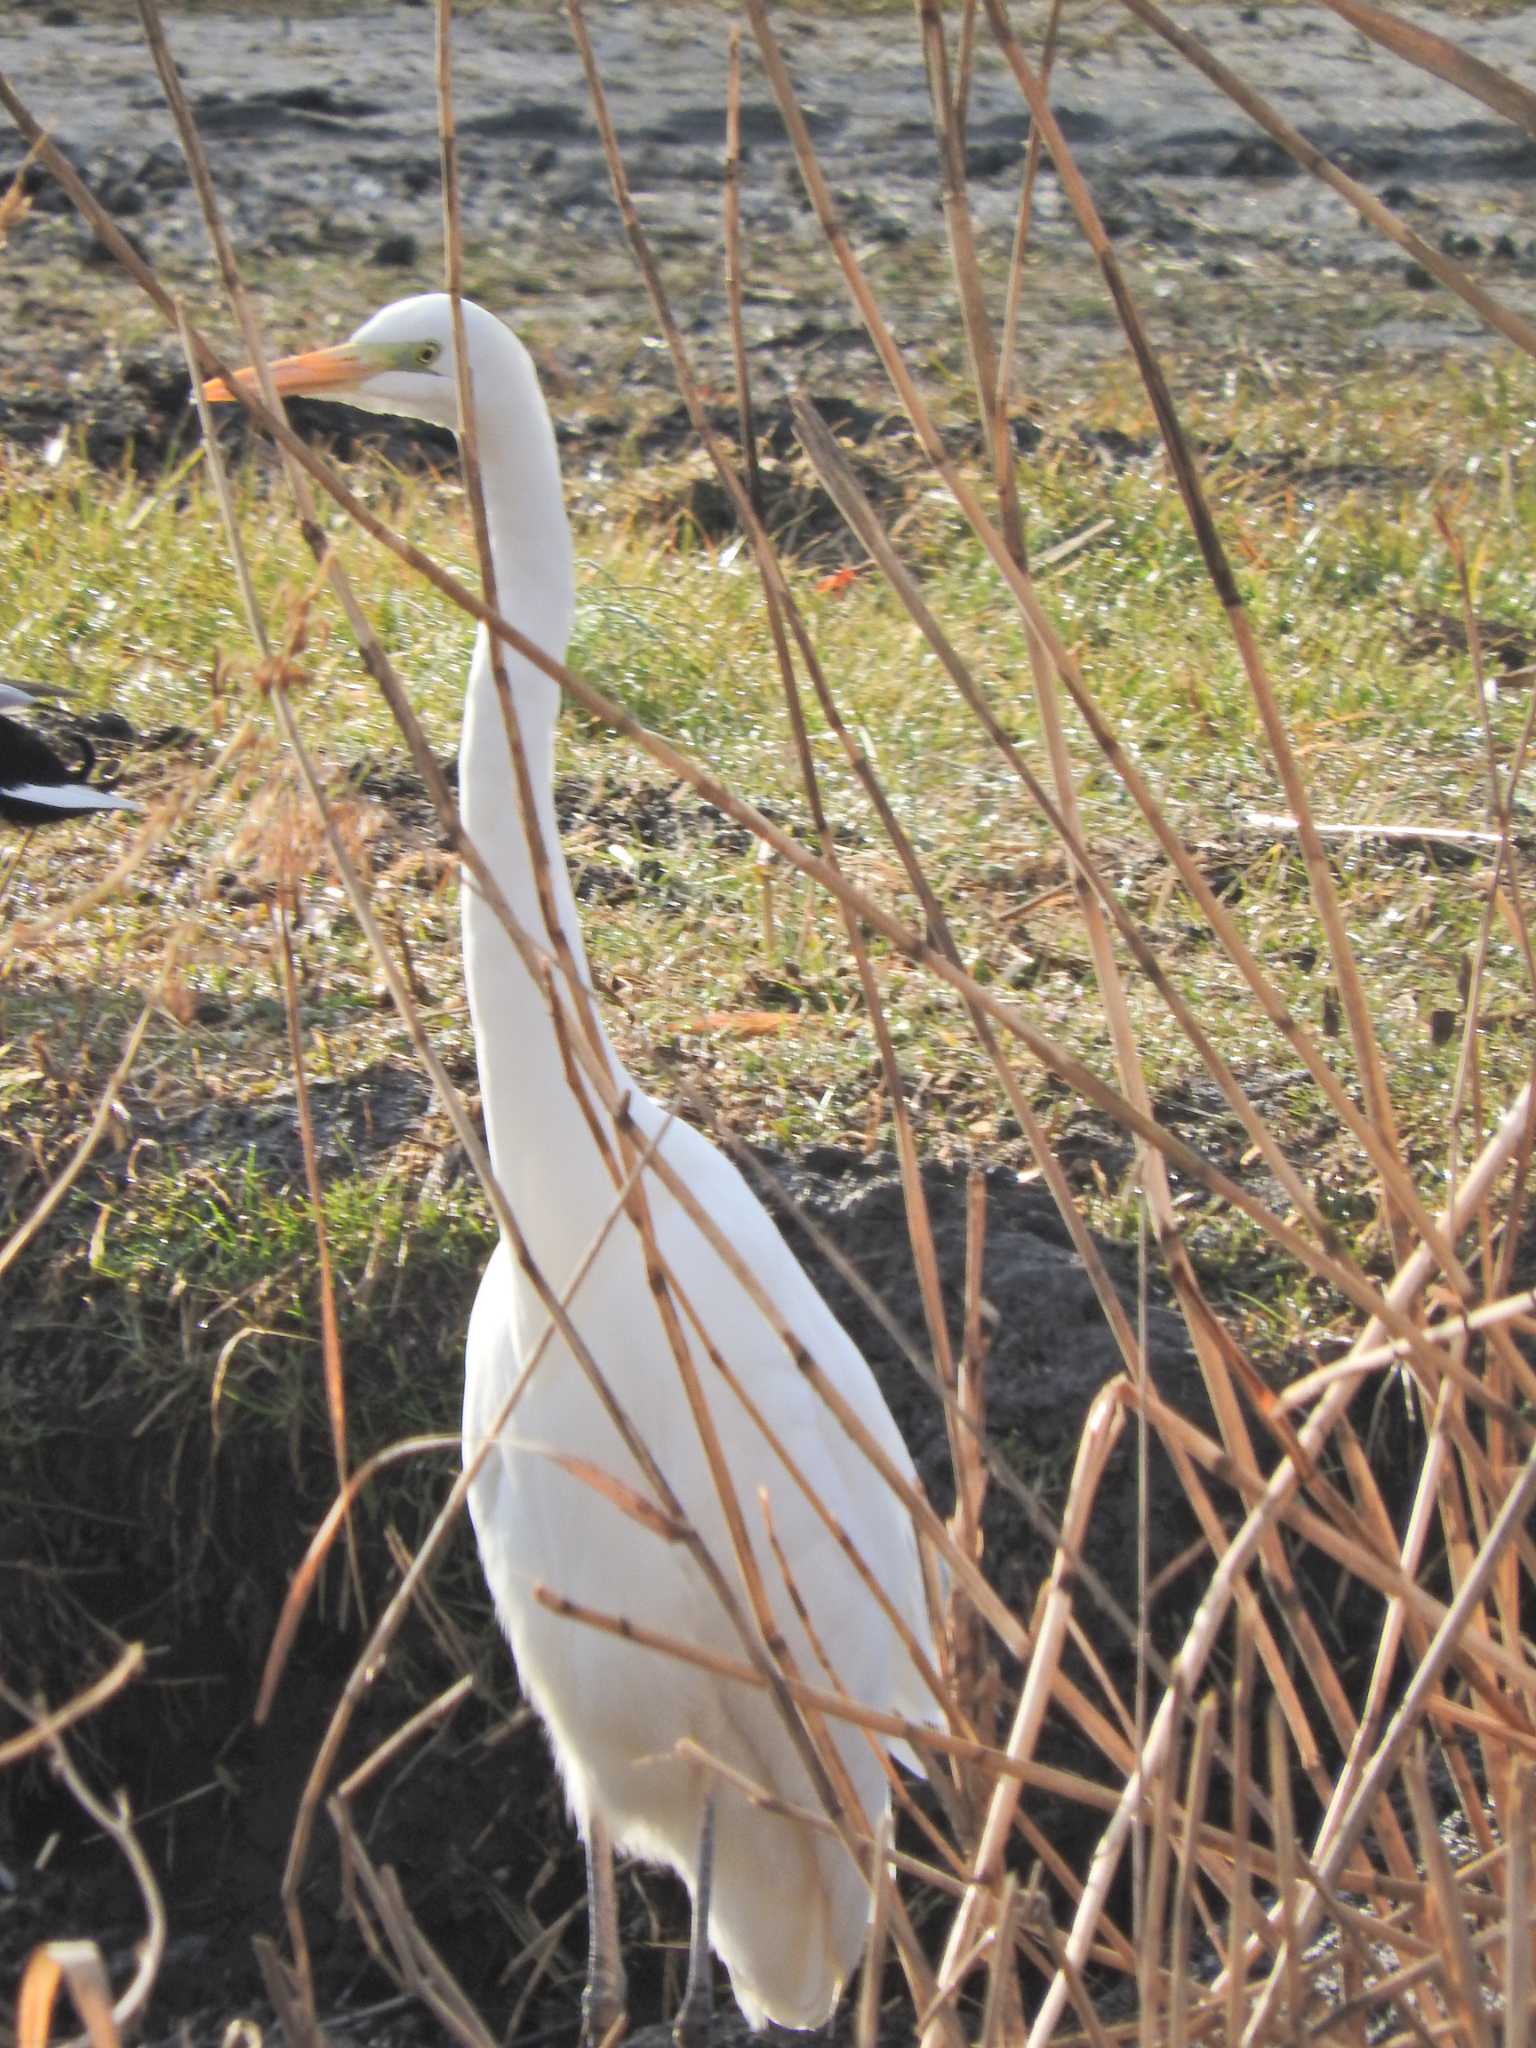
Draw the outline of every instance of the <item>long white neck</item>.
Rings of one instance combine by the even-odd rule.
[[[462,903],[465,972],[491,1157],[497,1177],[551,1284],[559,1288],[612,1193],[584,1114],[573,1093],[544,992],[528,971],[498,916],[465,874]],[[528,355],[508,332],[492,366],[478,364],[474,397],[479,455],[499,611],[548,654],[563,659],[574,609],[573,561],[553,429]],[[464,825],[523,929],[552,956],[486,636],[482,628],[472,662],[461,735],[459,796]],[[503,648],[504,665],[531,780],[536,827],[544,846],[555,916],[580,978],[589,979],[574,897],[560,842],[554,803],[554,738],[560,691],[550,679],[511,649]],[[555,1164],[565,1193],[559,1217],[550,1215],[547,1191]]]

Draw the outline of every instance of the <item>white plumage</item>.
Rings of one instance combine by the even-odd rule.
[[[859,1956],[869,1895],[851,1856],[833,1836],[757,1808],[731,1783],[673,1753],[682,1737],[789,1804],[817,1809],[816,1793],[770,1696],[554,1615],[533,1596],[535,1585],[740,1661],[742,1642],[694,1560],[548,1454],[574,1455],[646,1495],[646,1482],[565,1343],[553,1337],[470,1494],[484,1567],[525,1688],[545,1720],[579,1826],[600,1822],[617,1846],[672,1866],[694,1888],[704,1797],[714,1793],[715,1854],[708,1930],[747,2018],[810,2028],[826,2019]],[[695,1315],[923,1645],[931,1639],[910,1518],[808,1385],[754,1301],[655,1175],[646,1174],[646,1199],[777,1622],[805,1678],[826,1683],[767,1544],[760,1492],[836,1679],[857,1700],[929,1721],[934,1706],[901,1639],[696,1341]],[[464,958],[491,1156],[502,1187],[545,1279],[563,1293],[615,1208],[615,1187],[574,1091],[545,1000],[493,912],[466,881],[463,900]],[[573,611],[572,555],[552,429],[528,354],[501,322],[469,303],[463,309],[498,608],[539,647],[562,657]],[[724,1514],[649,1283],[637,1228],[623,1216],[611,1228],[568,1304],[574,1322],[690,1520],[739,1590],[740,1580]],[[674,1120],[659,1149],[895,1465],[910,1476],[912,1463],[872,1375],[734,1166],[695,1129]],[[275,365],[279,387],[458,426],[450,300],[431,294],[387,307],[343,345]],[[460,753],[460,800],[466,827],[524,929],[542,943],[544,931],[483,629],[471,665]],[[465,1455],[482,1444],[548,1318],[503,1242],[491,1258],[467,1336]],[[552,868],[557,914],[582,977],[588,972],[552,802],[556,686],[509,650],[505,659]],[[843,1724],[835,1738],[870,1828],[889,1803],[884,1764],[864,1734]],[[644,1139],[663,1129],[665,1113],[627,1078],[605,1038],[601,1047]]]

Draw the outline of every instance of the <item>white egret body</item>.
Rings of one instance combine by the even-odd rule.
[[[525,1688],[545,1720],[579,1826],[677,1870],[694,1891],[705,1797],[713,1796],[715,1842],[708,1931],[747,2018],[807,2028],[826,2020],[859,1955],[870,1902],[864,1878],[835,1836],[753,1805],[731,1781],[674,1753],[683,1738],[788,1805],[819,1809],[811,1779],[769,1695],[555,1615],[534,1597],[535,1586],[742,1662],[742,1640],[693,1558],[547,1454],[575,1456],[648,1498],[651,1490],[567,1346],[552,1338],[473,1488],[470,1505],[487,1576]],[[921,1643],[931,1641],[911,1520],[803,1378],[749,1293],[656,1177],[646,1173],[646,1200],[777,1622],[805,1679],[827,1683],[769,1550],[760,1492],[835,1679],[858,1701],[929,1721],[934,1705],[895,1630],[706,1355],[687,1317],[695,1316]],[[615,1184],[572,1086],[546,999],[493,911],[467,880],[463,896],[464,956],[491,1161],[545,1280],[564,1293],[615,1209]],[[563,657],[573,612],[572,551],[551,424],[526,350],[496,318],[465,303],[469,366],[498,609],[548,654]],[[638,1229],[621,1215],[568,1302],[572,1319],[693,1525],[740,1592],[740,1577],[724,1514],[648,1280]],[[887,1456],[908,1476],[912,1464],[874,1378],[734,1166],[695,1128],[673,1121],[659,1148]],[[385,308],[343,345],[275,365],[278,387],[458,426],[450,300],[434,293]],[[461,743],[459,793],[465,825],[523,928],[542,943],[545,931],[484,629],[471,664]],[[482,1444],[548,1318],[503,1241],[491,1258],[469,1324],[464,1420],[466,1457]],[[552,799],[556,685],[508,649],[505,658],[563,933],[582,977],[587,967]],[[843,1724],[834,1737],[870,1828],[889,1803],[884,1765],[866,1735]],[[664,1129],[665,1113],[626,1077],[605,1037],[601,1044],[643,1139]]]

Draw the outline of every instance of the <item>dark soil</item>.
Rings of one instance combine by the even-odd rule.
[[[130,1387],[61,1401],[58,1381],[38,1371],[56,1304],[16,1289],[3,1351],[12,1418],[4,1487],[34,1507],[12,1523],[3,1564],[47,1578],[10,1601],[11,1679],[60,1693],[73,1677],[50,1650],[79,1631],[60,1621],[60,1587],[104,1634],[147,1641],[151,1674],[84,1730],[85,1766],[102,1783],[125,1783],[170,1904],[174,1940],[155,2008],[212,2038],[233,2010],[265,2010],[248,1938],[278,1928],[277,1889],[299,1790],[360,1639],[334,1617],[306,1629],[269,1726],[252,1727],[251,1702],[287,1576],[333,1485],[321,1418],[301,1416],[288,1435],[240,1421],[221,1445],[183,1401],[165,1426],[144,1428]],[[528,1938],[527,1914],[547,1923],[581,1892],[580,1863],[538,1731],[514,1717],[510,1663],[500,1645],[466,1534],[433,1584],[444,1622],[437,1641],[415,1636],[374,1688],[342,1763],[356,1763],[418,1702],[452,1679],[458,1643],[482,1682],[475,1700],[359,1810],[371,1854],[396,1866],[420,1924],[493,2021],[521,1987],[501,1988],[501,1970]],[[1023,1512],[1017,1489],[1035,1490],[1046,1514],[1059,1506],[1080,1423],[1094,1392],[1119,1367],[1108,1332],[1047,1196],[1008,1173],[990,1176],[985,1290],[992,1341],[988,1380],[992,1448],[1014,1487],[994,1483],[986,1522],[987,1568],[1004,1597],[1026,1609],[1052,1555]],[[135,1903],[116,1858],[39,1771],[6,1780],[14,1890],[0,1891],[0,1956],[14,1966],[35,1939],[85,1930],[125,1959],[137,1930]],[[916,1343],[922,1328],[897,1179],[888,1167],[839,1153],[759,1162],[806,1220],[824,1231]],[[457,1348],[478,1272],[469,1260],[404,1274],[405,1327],[402,1343],[358,1342],[349,1321],[348,1372],[364,1432],[401,1406],[400,1373],[418,1376],[424,1424],[451,1431],[457,1415]],[[940,1411],[882,1322],[794,1221],[796,1245],[877,1370],[937,1503],[947,1508],[948,1460]],[[323,1838],[307,1889],[323,2008],[344,2016],[389,1991],[336,1914],[334,1852]],[[368,1111],[320,1097],[317,1120],[326,1152],[381,1160],[426,1101],[412,1069],[372,1076]],[[293,1106],[215,1111],[177,1135],[186,1158],[243,1152],[277,1186],[299,1174]],[[1125,1610],[1136,1608],[1134,1475],[1127,1438],[1109,1472],[1086,1561]],[[669,1881],[636,1873],[626,1893],[638,2018],[661,2011],[666,1997],[650,1919],[681,1932],[681,1908]],[[415,1542],[448,1480],[369,1496],[360,1531],[375,1605],[386,1590],[385,1528]],[[964,1290],[964,1179],[935,1169],[927,1184],[946,1293],[956,1318]],[[1198,1414],[1201,1397],[1176,1317],[1151,1309],[1153,1367],[1171,1400]],[[525,2037],[574,2038],[579,1923]],[[1194,1535],[1177,1483],[1155,1470],[1150,1519],[1154,1572]],[[1036,1816],[1065,1854],[1087,1854],[1094,1817],[1042,1802]],[[99,1386],[113,1388],[110,1341],[121,1306],[98,1284],[73,1311],[100,1321]],[[182,1334],[173,1304],[141,1299],[139,1343],[173,1345]],[[1189,1614],[1178,1582],[1158,1606],[1158,1634],[1170,1647]],[[1130,1647],[1101,1614],[1095,1628],[1112,1668],[1128,1683]],[[1073,1730],[1057,1726],[1048,1754],[1077,1768],[1095,1767]],[[69,1301],[69,1247],[50,1245],[36,1266]],[[1105,1248],[1123,1283],[1133,1280],[1122,1253]]]

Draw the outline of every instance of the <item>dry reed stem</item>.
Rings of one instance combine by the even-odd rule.
[[[146,1653],[141,1643],[129,1643],[109,1670],[58,1708],[37,1711],[29,1729],[0,1743],[0,1771],[50,1746],[70,1727],[91,1715],[143,1672]]]
[[[1170,1929],[1168,1973],[1170,2048],[1182,2048],[1187,2039],[1191,1987],[1196,1980],[1194,1960],[1191,1954],[1191,1936],[1196,1906],[1201,1904],[1195,1849],[1196,1836],[1207,1801],[1219,1705],[1218,1695],[1209,1692],[1199,1702],[1183,1802],[1183,1826],[1178,1845],[1177,1871]]]
[[[1266,1715],[1267,1757],[1270,1798],[1274,1811],[1275,1851],[1277,1862],[1277,1897],[1273,1917],[1278,1920],[1282,1941],[1279,1964],[1271,1971],[1270,1986],[1283,1985],[1285,2037],[1300,2047],[1305,2031],[1300,1950],[1295,1938],[1294,1914],[1297,1874],[1297,1861],[1294,1811],[1285,1723],[1273,1700]]]
[[[1401,1776],[1406,1786],[1433,1909],[1439,1959],[1444,1970],[1448,2009],[1469,2048],[1493,2048],[1483,2008],[1483,1984],[1473,1955],[1455,1877],[1429,1787],[1423,1733],[1419,1733],[1404,1758]]]
[[[1047,99],[1008,22],[1004,0],[986,0],[994,33],[1048,148],[1080,228],[1099,265],[1155,415],[1171,469],[1208,576],[1232,634],[1276,770],[1298,824],[1298,835],[1316,912],[1324,930],[1370,1119],[1389,1155],[1398,1151],[1392,1103],[1373,1023],[1324,850],[1313,831],[1306,788],[1233,572],[1216,528],[1173,397],[1099,215]],[[1409,1247],[1405,1224],[1388,1187],[1383,1187],[1386,1211],[1399,1259]]]
[[[1277,1410],[1286,1413],[1304,1407],[1340,1383],[1355,1383],[1369,1375],[1387,1372],[1403,1363],[1403,1354],[1396,1341],[1366,1348],[1337,1363],[1320,1368],[1294,1381],[1275,1396]],[[1456,1346],[1492,1327],[1513,1323],[1527,1336],[1536,1335],[1532,1320],[1536,1307],[1536,1287],[1480,1305],[1441,1322],[1422,1325],[1421,1334],[1427,1342]],[[1522,1154],[1528,1150],[1531,1133],[1528,1129],[1521,1147]]]
[[[168,1929],[163,1897],[152,1867],[135,1832],[126,1796],[119,1792],[110,1806],[94,1794],[75,1767],[60,1732],[79,1716],[72,1711],[77,1701],[52,1714],[44,1704],[31,1705],[0,1680],[0,1697],[12,1710],[30,1722],[48,1750],[53,1768],[77,1805],[111,1843],[127,1865],[143,1912],[145,1931],[134,1945],[134,1972],[127,1986],[110,2005],[109,2021],[119,2031],[131,2025],[146,2009],[164,1958]],[[35,1995],[51,2010],[53,1993],[42,1974]],[[87,2048],[83,2037],[63,2043],[61,2048]],[[97,2027],[82,2009],[80,2017],[90,2025],[93,2048]]]
[[[987,1490],[986,1433],[986,1361],[988,1346],[983,1288],[987,1204],[985,1174],[972,1166],[966,1186],[966,1237],[962,1313],[962,1340],[957,1369],[955,1403],[959,1425],[951,1432],[956,1504],[950,1521],[956,1544],[980,1566],[983,1558],[982,1516]],[[1001,1690],[996,1662],[987,1658],[979,1620],[962,1596],[950,1596],[943,1631],[956,1698],[970,1723],[990,1737],[994,1718],[993,1705]]]
[[[1232,1818],[1234,1857],[1230,1882],[1226,1890],[1228,1919],[1224,1958],[1226,1981],[1225,2025],[1228,2042],[1237,2040],[1246,2004],[1246,1983],[1249,1957],[1248,1930],[1254,1902],[1252,1890],[1253,1848],[1250,1825],[1253,1785],[1253,1743],[1255,1654],[1252,1633],[1241,1610],[1234,1617],[1236,1648],[1233,1683],[1230,1691]]]
[[[871,1858],[873,1882],[870,1915],[865,1934],[859,1988],[853,2027],[855,2048],[878,2048],[881,1995],[888,1931],[888,1905],[893,1879],[890,1858],[892,1821],[888,1812],[879,1815]],[[733,31],[733,52],[737,45]]]
[[[17,1997],[16,2048],[47,2048],[54,2006],[61,1986],[67,1989],[78,2020],[85,2028],[89,2048],[119,2048],[120,2038],[113,2014],[109,1979],[99,1946],[92,1940],[64,1940],[45,1943],[33,1950],[24,1968]]]
[[[445,1723],[474,1689],[473,1679],[467,1672],[406,1720],[337,1786],[335,1797],[344,1804],[348,1803],[382,1770],[390,1764],[421,1735]]]
[[[1021,1996],[1015,1957],[1015,1928],[1020,1902],[1017,1879],[1011,1871],[1004,1876],[1002,1892],[986,1958],[988,1975],[978,2048],[1001,2048],[1018,2033],[1021,2014]]]
[[[1006,430],[1006,408],[999,402],[1002,383],[997,351],[985,302],[972,215],[967,198],[963,106],[970,69],[968,56],[962,63],[956,84],[951,88],[941,0],[916,0],[916,11],[940,166],[941,196],[949,248],[980,419],[995,426],[991,446],[994,487],[998,495],[1002,534],[1012,556],[1023,568],[1028,563],[1013,446]],[[967,0],[968,45],[974,47],[975,0]]]
[[[1168,1901],[1175,1785],[1182,1729],[1174,1735],[1165,1766],[1151,1789],[1150,1815],[1142,1815],[1143,1825],[1150,1817],[1150,1832],[1143,1860],[1143,1880],[1136,1899],[1137,2003],[1142,2048],[1157,2048],[1164,2035],[1163,1998],[1166,1987],[1162,1957],[1164,1924]]]
[[[1346,1859],[1369,1820],[1371,1810],[1386,1793],[1448,1664],[1454,1657],[1471,1616],[1481,1604],[1503,1549],[1536,1510],[1536,1453],[1532,1453],[1502,1503],[1483,1544],[1409,1684],[1350,1804],[1341,1818],[1327,1853],[1318,1859],[1319,1872],[1326,1885],[1336,1884]],[[1315,1927],[1322,1901],[1313,1891],[1298,1917],[1296,1940],[1304,1944]],[[1261,2042],[1269,2005],[1261,1997],[1244,2042]]]
[[[318,1270],[324,1385],[338,1489],[346,1492],[349,1464],[347,1444],[345,1378],[322,1184],[308,1083],[290,926],[291,906],[286,898],[270,907],[280,970],[304,1170]],[[356,1532],[349,1513],[345,1529],[351,1587],[358,1617],[366,1620],[366,1604]]]
[[[1101,1841],[1058,1968],[1031,2027],[1029,2048],[1044,2048],[1068,1995],[1065,1967],[1083,1968],[1128,1831],[1141,1807],[1146,1781],[1164,1767],[1176,1722],[1179,1696],[1197,1686],[1241,1579],[1267,1528],[1289,1503],[1304,1476],[1290,1456],[1283,1459],[1215,1569],[1174,1665],[1178,1679],[1160,1704],[1136,1768],[1127,1780],[1115,1815]],[[1529,1092],[1520,1098],[1469,1173],[1442,1219],[1442,1229],[1457,1236],[1522,1140],[1531,1105]],[[1300,1433],[1299,1448],[1309,1461],[1329,1438],[1350,1397],[1347,1385],[1326,1392]],[[1387,1291],[1397,1305],[1412,1299],[1428,1277],[1432,1258],[1422,1243]],[[1391,1773],[1378,1750],[1369,1800],[1358,1795],[1350,1813],[1355,1827],[1362,1829]],[[1322,1876],[1333,1885],[1356,1842],[1352,1832]],[[1359,1334],[1363,1349],[1376,1342],[1379,1328],[1373,1318]],[[1455,1634],[1449,1613],[1436,1640]],[[1466,1612],[1476,1599],[1462,1589]]]
[[[1011,466],[1014,460],[1009,408],[1019,312],[1022,302],[1025,260],[1041,159],[1041,141],[1038,127],[1032,122],[1027,141],[1004,304],[995,405],[991,420],[994,473],[1000,473],[1005,462]],[[1055,59],[1063,0],[1052,0],[1043,36],[1040,69],[1043,90],[1048,91]],[[1034,559],[1037,576],[1056,553],[1054,549]]]
[[[682,399],[751,538],[801,775],[824,862],[841,875],[836,842],[825,817],[785,629],[789,626],[824,713],[875,805],[884,827],[933,921],[943,922],[921,870],[868,763],[839,714],[774,549],[750,497],[710,425],[687,353],[629,189],[623,158],[581,8],[574,0],[569,9],[614,195],[628,239],[668,343]],[[874,1032],[892,1118],[912,1251],[930,1339],[944,1386],[953,1387],[955,1373],[926,1198],[902,1076],[858,918],[848,903],[840,903],[847,943],[859,975],[862,998]],[[920,1542],[936,1639],[942,1639],[937,1588]],[[945,1405],[953,1461],[960,1456],[952,1407]],[[740,331],[739,301],[732,314],[733,329]],[[749,395],[743,414],[743,432],[750,419]],[[743,353],[739,376],[746,379]]]
[[[0,1249],[0,1278],[8,1270],[57,1210],[99,1146],[118,1107],[117,1097],[131,1070],[155,1010],[153,1000],[145,1003],[127,1036],[121,1055],[100,1097],[85,1134],[68,1161]]]
[[[1511,1764],[1509,1792],[1505,1802],[1505,1838],[1508,1845],[1506,1868],[1506,1934],[1503,1981],[1505,2015],[1531,2011],[1533,1988],[1532,1896],[1533,1845],[1536,1841],[1536,1768],[1516,1762]]]
[[[1056,1677],[1071,1607],[1072,1562],[1083,1545],[1094,1496],[1120,1429],[1120,1408],[1102,1391],[1091,1407],[1081,1433],[1062,1534],[1049,1581],[1042,1594],[1040,1619],[1005,1752],[1013,1763],[1022,1764],[1032,1756]],[[982,1888],[1000,1876],[1003,1856],[1012,1831],[1020,1780],[1012,1775],[998,1781],[991,1798],[972,1867],[973,1887],[948,1930],[939,1980],[952,1990],[958,1988],[955,1967],[975,1937],[985,1895]]]
[[[347,1866],[361,1881],[389,1944],[394,1966],[389,1972],[402,1989],[421,2001],[462,2048],[499,2048],[497,2037],[490,2032],[446,1964],[409,1913],[394,1869],[377,1867],[356,1834],[345,1802],[332,1798],[328,1809],[338,1834]],[[389,1969],[389,1958],[375,1945],[375,1955]]]
[[[331,1502],[292,1577],[268,1647],[253,1715],[256,1725],[262,1725],[270,1713],[293,1642],[322,1565],[342,1527],[351,1506],[379,1472],[396,1463],[431,1452],[461,1452],[462,1444],[459,1436],[427,1435],[399,1441],[374,1454],[350,1474],[346,1487]]]
[[[445,287],[450,303],[454,342],[459,449],[483,595],[490,608],[497,609],[497,590],[478,448],[477,416],[464,322],[462,290],[462,247],[457,160],[457,132],[453,108],[451,46],[452,0],[436,0],[436,80],[445,231]],[[563,978],[562,987],[576,1007],[584,1038],[600,1058],[603,1038],[592,992],[576,969],[570,938],[560,919],[553,889],[551,855],[540,826],[531,773],[506,666],[506,651],[500,641],[489,636],[487,645],[499,708],[513,768],[515,793],[547,946]],[[551,1000],[551,1014],[558,1030],[558,1005]]]
[[[725,286],[739,433],[748,497],[760,522],[765,515],[742,310],[744,278],[741,251],[740,170],[741,24],[732,23],[728,39],[725,150],[723,166],[722,229]]]
[[[1364,0],[1322,0],[1346,21],[1401,59],[1415,65],[1482,102],[1536,138],[1536,94],[1513,77],[1484,62],[1463,47]]]

